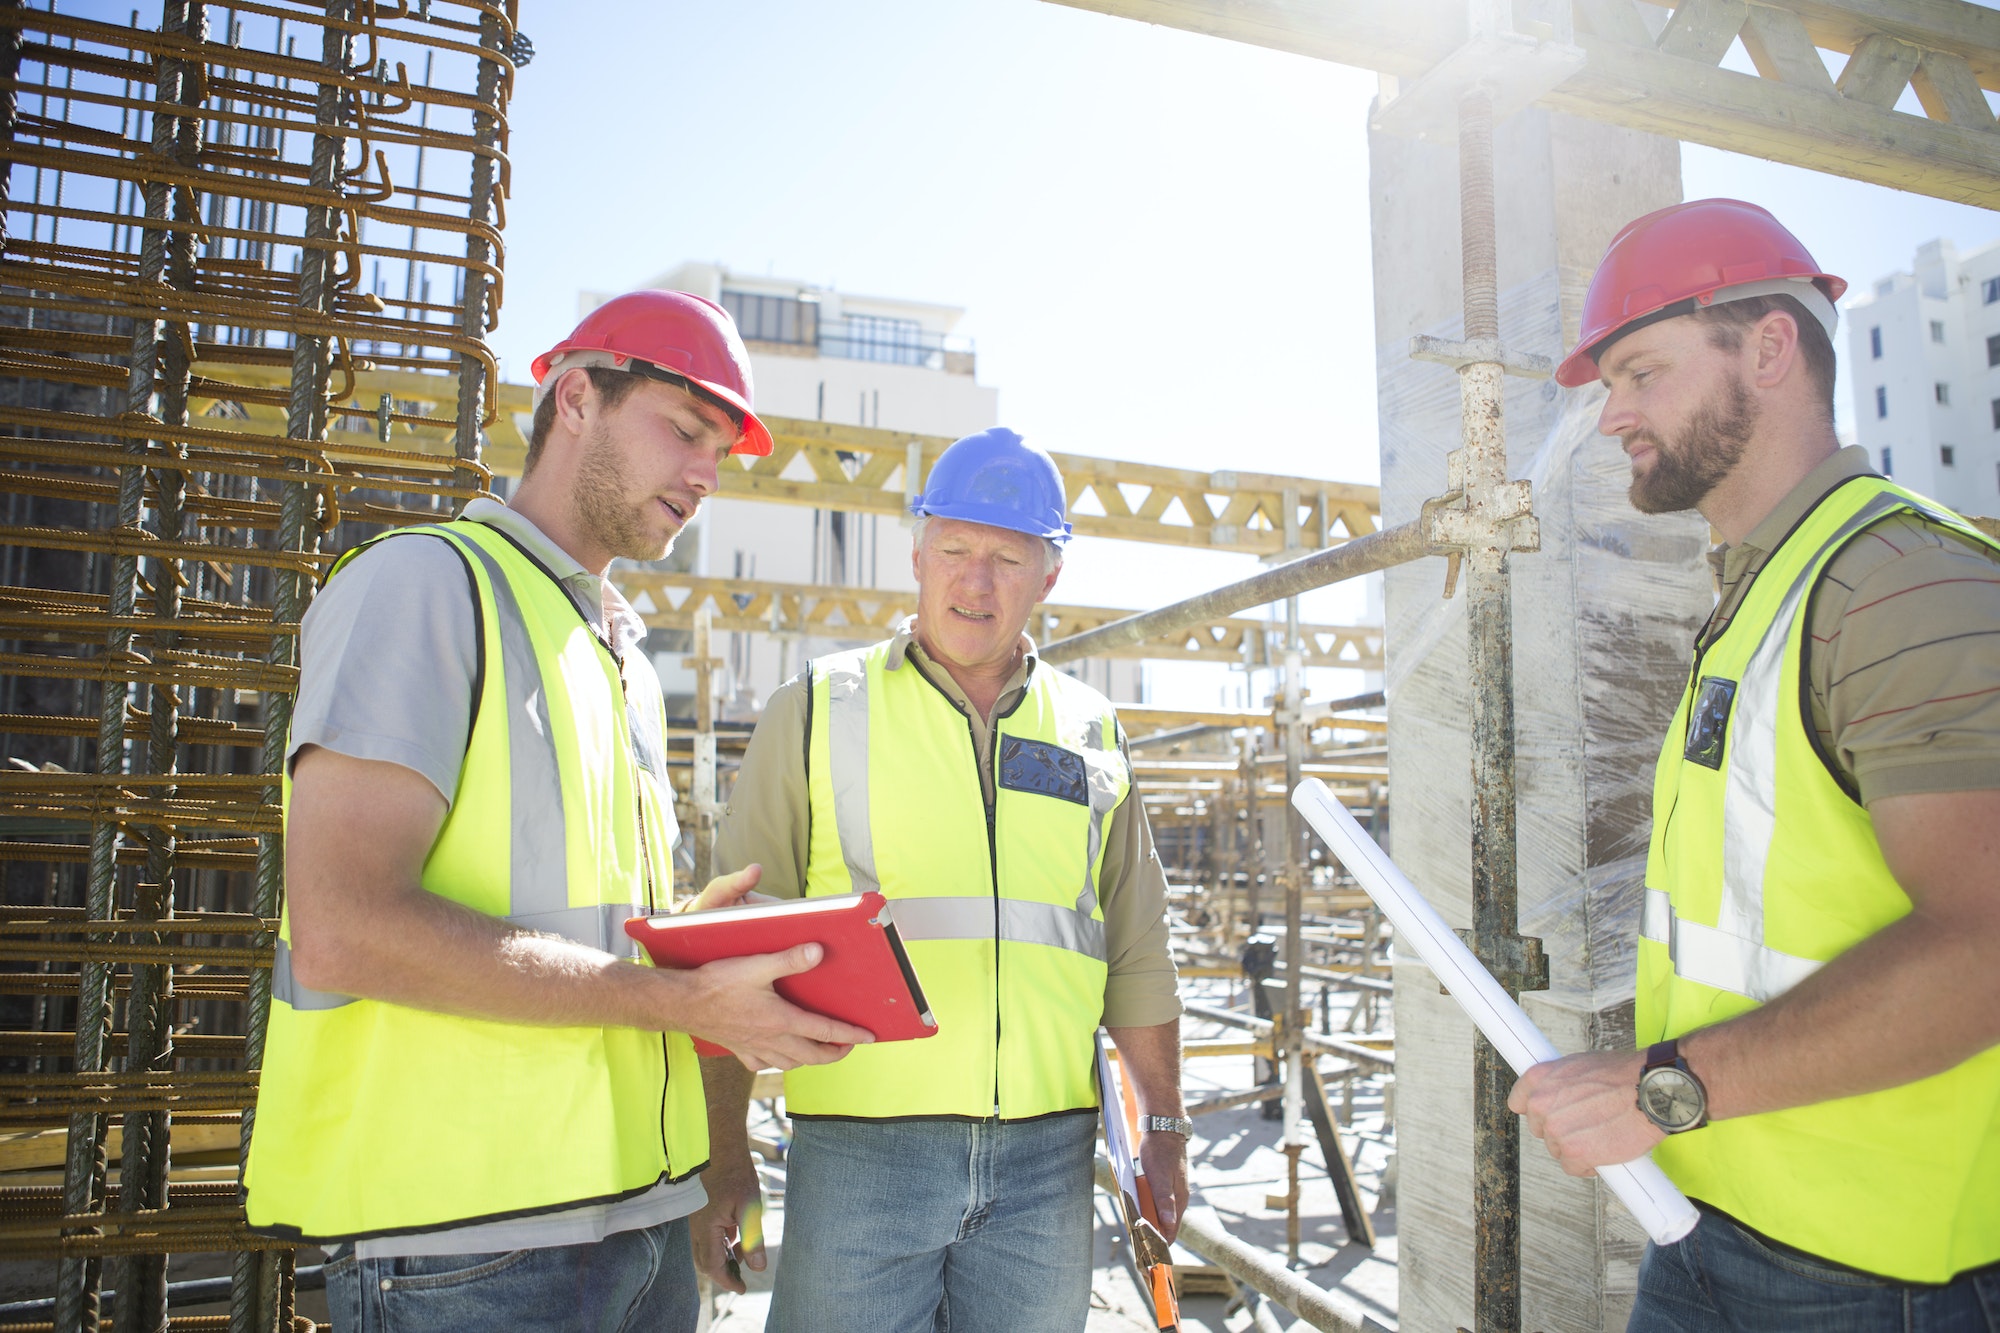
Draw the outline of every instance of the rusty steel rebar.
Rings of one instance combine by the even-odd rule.
[[[108,1270],[120,1295],[108,1327],[146,1333],[165,1325],[163,1255],[190,1247],[239,1250],[230,1326],[265,1333],[293,1324],[289,1254],[243,1232],[233,1193],[219,1225],[170,1173],[170,1116],[253,1113],[283,860],[276,787],[303,608],[351,524],[418,523],[487,490],[491,476],[470,449],[444,456],[358,441],[357,376],[375,370],[435,375],[447,388],[415,398],[449,404],[469,377],[480,382],[473,409],[449,420],[400,403],[366,415],[385,443],[391,423],[471,441],[494,420],[496,370],[487,341],[501,302],[513,6],[480,0],[445,13],[349,0],[252,0],[231,6],[229,30],[209,34],[198,0],[163,0],[156,29],[0,0],[0,123],[10,162],[0,256],[0,374],[24,386],[0,410],[0,548],[0,742],[37,759],[0,772],[0,799],[22,830],[0,847],[0,874],[37,877],[42,909],[0,911],[0,963],[0,993],[34,996],[32,1030],[0,1033],[0,1050],[30,1053],[28,1076],[0,1075],[0,1120],[63,1127],[63,1184],[37,1223],[40,1251],[59,1258],[53,1326],[67,1333],[106,1325],[98,1297]],[[468,288],[466,301],[430,299],[414,279],[434,269]],[[407,291],[391,297],[363,269],[389,260],[408,266]],[[410,50],[479,66],[411,80]],[[320,32],[318,56],[293,55],[282,33]],[[265,21],[266,48],[241,40],[244,21]],[[417,151],[434,159],[421,179],[398,164]],[[118,1174],[108,1178],[105,1143],[117,1138]]]

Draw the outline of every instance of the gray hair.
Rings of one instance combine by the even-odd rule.
[[[1052,539],[1044,537],[1040,539],[1043,545],[1044,561],[1044,574],[1052,573],[1061,568],[1064,560],[1064,551],[1061,545]],[[913,549],[921,548],[932,515],[916,515],[912,530]]]

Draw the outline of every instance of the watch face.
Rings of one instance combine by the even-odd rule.
[[[1691,1127],[1701,1120],[1705,1112],[1705,1097],[1701,1089],[1689,1075],[1674,1067],[1662,1067],[1646,1073],[1640,1086],[1640,1108],[1654,1122],[1670,1132]]]

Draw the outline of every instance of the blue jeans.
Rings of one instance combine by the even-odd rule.
[[[1785,1333],[1807,1329],[1815,1333],[1993,1333],[2000,1330],[2000,1266],[1987,1267],[1943,1285],[1906,1284],[1841,1267],[1750,1232],[1726,1216],[1704,1206],[1697,1229],[1672,1246],[1648,1245],[1638,1275],[1638,1300],[1626,1333]],[[1853,1219],[1856,1226],[1894,1227],[1895,1217]]]
[[[693,1333],[698,1320],[698,1297],[685,1217],[651,1227],[613,1233],[597,1243],[478,1254],[357,1260],[352,1253],[326,1266],[326,1293],[335,1333],[464,1333],[468,1330],[533,1330],[537,1333]]]
[[[1017,1123],[923,1120],[884,1122],[796,1120],[788,1159],[784,1227],[767,1330],[773,1333],[1074,1333],[1086,1326],[1092,1270],[1092,1168],[1097,1118],[1079,1113]]]

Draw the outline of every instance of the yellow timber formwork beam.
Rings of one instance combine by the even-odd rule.
[[[1234,471],[1205,472],[1059,453],[1072,523],[1079,534],[1261,555],[1318,550],[1378,530],[1379,490],[1373,486]],[[902,517],[914,486],[910,466],[923,476],[951,439],[767,415],[776,447],[768,458],[731,457],[720,471],[721,496]],[[392,447],[451,455],[456,375],[337,368],[332,382],[337,393],[328,435],[331,447],[381,448],[377,422],[384,394],[389,394]],[[229,396],[230,386],[282,391],[289,382],[289,366],[229,365],[225,383],[197,381],[191,395],[202,426],[284,433],[285,408],[277,401],[251,402]],[[519,475],[525,455],[532,391],[524,385],[497,385],[497,418],[489,428],[481,462],[498,476]]]
[[[1981,90],[2000,89],[2000,11],[1957,0],[1572,0],[1581,67],[1535,103],[1551,110],[1944,199],[2000,208],[2000,130]],[[1401,83],[1435,69],[1465,42],[1464,0],[1049,0],[1056,3],[1376,70]],[[1721,69],[1720,60],[1740,37],[1757,73]],[[1896,101],[1913,87],[1925,114],[1897,112]],[[1839,75],[1829,75],[1821,51],[1842,61]],[[1656,37],[1661,10],[1673,11]]]
[[[1212,726],[1230,729],[1243,728],[1274,729],[1273,714],[1268,711],[1172,708],[1153,705],[1120,703],[1117,711],[1129,737],[1136,740],[1154,732],[1194,726]],[[1307,723],[1311,728],[1386,733],[1387,725],[1384,718],[1345,714],[1313,713],[1310,702],[1307,708]]]
[[[917,611],[914,591],[704,577],[622,568],[613,570],[614,581],[652,628],[690,629],[699,610],[709,608],[716,631],[796,633],[866,642],[889,636],[903,618]],[[1265,664],[1260,636],[1274,628],[1270,622],[1234,616],[1116,651],[1110,656]],[[1307,666],[1383,671],[1382,630],[1370,627],[1301,625]],[[1041,625],[1030,624],[1043,642],[1064,638],[1133,614],[1125,610],[1045,604],[1038,609]],[[1269,714],[1251,714],[1258,720],[1229,725],[1268,725]]]

